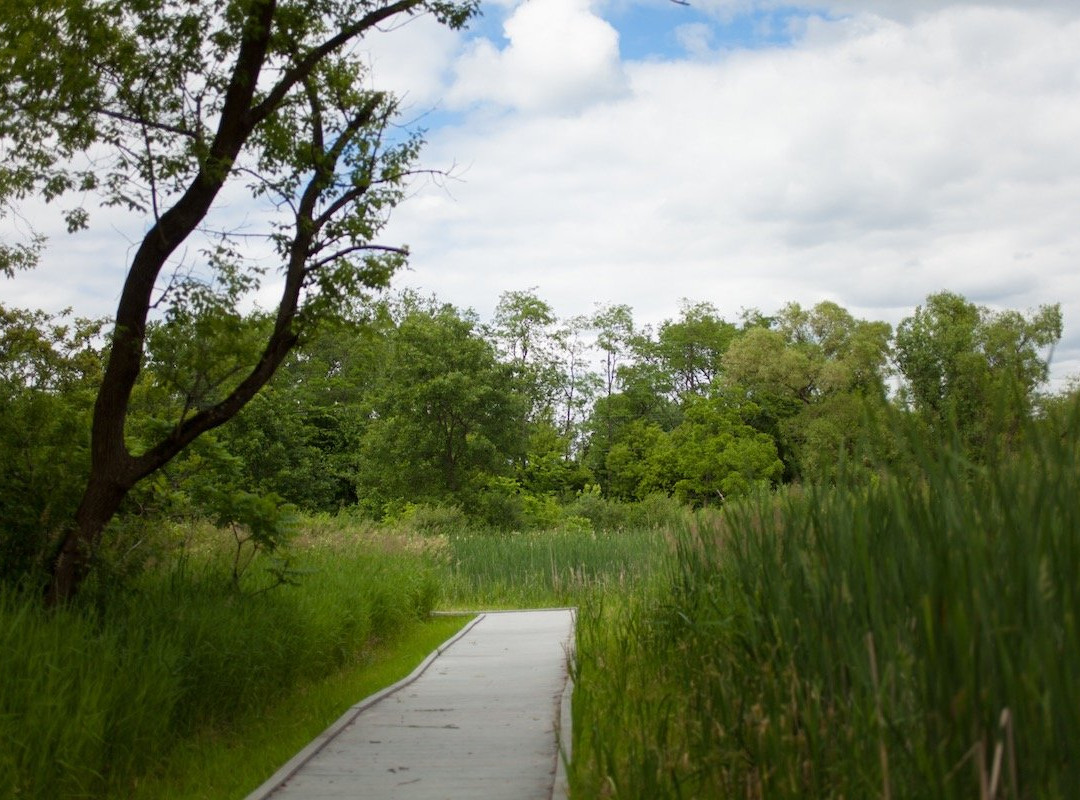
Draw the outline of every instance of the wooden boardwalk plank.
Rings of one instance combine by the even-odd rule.
[[[490,799],[523,800],[565,797],[565,777],[558,767],[557,733],[569,739],[568,703],[563,703],[568,677],[568,655],[573,642],[573,609],[484,613],[404,681],[358,704],[247,799],[256,800],[339,800],[343,798],[390,798],[394,800]]]

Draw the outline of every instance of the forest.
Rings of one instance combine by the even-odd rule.
[[[1050,305],[1031,312],[990,311],[947,291],[932,295],[898,326],[858,319],[832,301],[805,308],[793,302],[768,315],[754,309],[726,321],[710,302],[683,300],[679,315],[654,326],[637,324],[629,307],[598,305],[592,315],[563,319],[534,290],[505,292],[490,319],[408,291],[357,309],[349,320],[316,331],[232,423],[206,435],[129,497],[115,524],[152,525],[159,519],[210,518],[225,521],[246,514],[268,515],[264,546],[274,548],[272,517],[291,513],[352,511],[377,522],[391,521],[425,506],[459,514],[475,527],[503,531],[549,528],[588,509],[590,498],[633,503],[659,494],[698,509],[785,484],[823,484],[897,468],[898,447],[887,431],[905,418],[927,437],[950,436],[976,463],[991,463],[1016,449],[1027,424],[1064,400],[1039,393],[1048,377],[1048,356],[1061,334],[1060,310]],[[71,519],[88,464],[88,421],[102,364],[105,321],[5,308],[0,343],[3,394],[0,553],[3,579],[16,582],[45,571],[58,526]],[[132,450],[218,400],[270,322],[261,313],[233,314],[211,310],[150,323],[146,364],[134,393],[126,433]]]

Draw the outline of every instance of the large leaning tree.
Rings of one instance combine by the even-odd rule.
[[[48,593],[54,603],[75,595],[107,524],[135,483],[162,467],[197,437],[229,420],[265,385],[286,356],[318,322],[344,313],[358,294],[384,285],[405,260],[405,248],[380,246],[375,240],[412,173],[419,141],[395,126],[396,100],[369,87],[363,37],[425,13],[457,29],[477,11],[474,0],[0,0],[0,213],[43,198],[61,206],[71,231],[90,225],[90,205],[110,206],[144,216],[144,234],[125,255],[127,271],[117,306],[107,362],[93,414],[90,468],[76,516],[58,537]],[[235,318],[263,281],[263,293],[275,286],[276,309],[247,362],[229,352],[227,370],[203,363],[177,400],[174,422],[155,441],[135,443],[127,430],[134,391],[144,364],[148,326],[175,323],[176,330],[221,340],[186,349],[211,359],[230,348],[230,325],[213,326],[213,318]],[[42,241],[34,233],[20,241],[0,242],[0,271],[8,273],[34,262]]]

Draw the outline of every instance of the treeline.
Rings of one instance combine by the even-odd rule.
[[[278,518],[289,505],[316,512],[354,508],[375,519],[396,518],[432,506],[499,530],[550,526],[597,503],[640,500],[660,494],[694,506],[710,505],[784,482],[820,483],[835,480],[839,471],[868,479],[904,457],[891,432],[900,422],[927,437],[950,436],[975,461],[989,461],[1017,447],[1028,420],[1047,417],[1061,399],[1038,394],[1048,375],[1048,353],[1061,334],[1061,314],[1056,304],[1026,314],[983,309],[952,293],[933,294],[893,331],[887,323],[857,319],[834,302],[807,308],[791,303],[770,316],[753,310],[727,321],[711,303],[684,301],[677,316],[654,327],[638,325],[628,306],[599,306],[592,315],[562,319],[534,291],[504,293],[490,321],[433,298],[404,293],[355,311],[346,324],[322,327],[292,355],[273,380],[232,422],[198,439],[185,454],[133,492],[117,525],[164,516],[200,515],[243,524],[272,544]],[[87,470],[91,406],[102,371],[103,322],[0,308],[0,459],[0,562],[5,578],[25,576],[47,564],[57,527],[70,520]],[[228,392],[271,321],[259,312],[243,316],[211,303],[195,303],[150,325],[147,360],[128,414],[127,443],[134,452]]]

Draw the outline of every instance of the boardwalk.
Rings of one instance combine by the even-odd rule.
[[[484,613],[405,681],[359,704],[259,788],[247,800],[326,800],[348,798],[519,800],[566,797],[556,738],[562,717],[562,738],[568,741],[567,651],[572,646],[573,614],[572,609]]]

